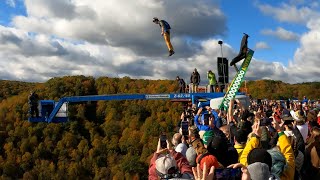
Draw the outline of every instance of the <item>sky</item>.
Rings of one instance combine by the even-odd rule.
[[[265,79],[278,80],[288,83],[298,83],[319,81],[320,73],[320,2],[312,0],[240,0],[133,0],[34,0],[1,0],[0,5],[0,79],[33,82],[44,82],[54,77],[81,75],[97,77],[120,77],[128,76],[135,79],[174,79],[178,75],[183,78],[189,83],[191,73],[196,67],[201,76],[201,84],[207,84],[206,72],[211,69],[218,77],[217,68],[217,57],[225,57],[230,61],[238,54],[243,33],[249,34],[248,47],[255,51],[245,78],[247,80],[256,80]],[[171,41],[175,50],[175,54],[168,58],[168,51],[160,31],[160,27],[152,22],[153,17],[166,20],[171,26]],[[229,81],[236,75],[233,67],[229,67]],[[222,45],[217,44],[219,40],[223,41]]]

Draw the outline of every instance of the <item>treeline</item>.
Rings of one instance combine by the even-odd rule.
[[[256,98],[265,99],[263,98],[280,100],[283,99],[291,99],[296,98],[302,100],[304,95],[305,96],[309,99],[316,100],[320,98],[320,82],[293,84],[283,83],[282,81],[266,80],[260,80],[256,81],[250,81],[247,83],[248,93],[254,98]]]
[[[169,93],[175,92],[178,88],[176,81],[166,80],[138,80],[127,77],[121,78],[111,78],[105,77],[97,78],[81,76],[69,76],[60,78],[54,78],[44,83],[32,83],[0,81],[0,86],[11,90],[6,93],[3,89],[0,93],[2,99],[0,103],[0,169],[1,179],[11,178],[38,179],[146,179],[148,174],[148,168],[150,157],[155,150],[158,138],[161,132],[175,133],[176,125],[183,109],[182,103],[160,100],[110,101],[104,101],[75,104],[69,104],[69,122],[60,124],[34,123],[28,123],[28,109],[27,98],[30,90],[35,90],[41,99],[52,99],[57,100],[65,96],[77,96],[102,94]],[[319,92],[310,90],[314,88],[319,89],[319,83],[291,85],[276,81],[257,81],[247,83],[250,92],[254,98],[269,98],[286,95],[301,98],[303,95],[320,98]]]

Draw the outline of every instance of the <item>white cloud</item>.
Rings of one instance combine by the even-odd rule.
[[[308,79],[310,79],[314,81],[319,81],[320,74],[319,61],[320,57],[320,53],[318,49],[319,46],[320,48],[320,29],[319,31],[320,23],[320,19],[319,19],[308,23],[308,27],[310,28],[310,31],[302,35],[300,42],[301,46],[296,50],[293,61],[290,62],[288,68],[292,71],[292,75],[294,75],[294,77],[297,77],[297,81],[308,81]]]
[[[261,33],[265,35],[269,35],[274,36],[282,40],[291,41],[293,41],[298,40],[299,36],[299,35],[291,31],[289,31],[281,27],[279,27],[275,30],[267,29],[262,30]]]
[[[257,42],[255,46],[255,49],[270,49],[270,46],[265,42],[259,41],[261,42]]]
[[[15,8],[16,6],[15,0],[6,0],[6,4],[10,6],[11,7]]]
[[[129,76],[133,78],[156,79],[173,79],[178,75],[182,77],[188,82],[193,69],[197,68],[201,75],[203,84],[207,84],[206,73],[209,69],[215,71],[217,67],[217,57],[221,56],[221,47],[213,37],[217,35],[223,35],[227,30],[225,16],[213,0],[178,0],[174,1],[154,0],[138,0],[134,1],[120,0],[96,0],[94,4],[88,0],[58,1],[44,0],[25,0],[27,16],[13,16],[12,27],[0,26],[0,79],[31,81],[45,81],[52,77],[70,75],[107,76],[111,77],[124,76]],[[302,35],[301,46],[297,51],[294,58],[287,67],[280,63],[275,62],[271,63],[258,59],[253,59],[246,77],[250,79],[259,79],[268,78],[290,82],[300,82],[306,79],[305,74],[294,72],[299,67],[310,68],[315,76],[307,77],[311,80],[317,80],[317,67],[315,63],[319,59],[316,51],[319,44],[315,39],[319,34],[320,24],[316,19],[308,23],[311,32]],[[159,27],[151,22],[154,16],[167,20],[172,26],[172,42],[177,53],[168,59],[167,55],[167,49],[161,36]],[[238,46],[235,51],[226,41],[223,45],[223,56],[230,60],[238,54]],[[279,27],[276,31],[270,30],[271,34],[291,40],[296,34]],[[256,44],[256,48],[269,48],[267,43],[261,41]],[[234,77],[235,73],[234,69],[230,68],[230,80]],[[305,63],[299,59],[309,60]]]
[[[297,8],[296,6],[283,3],[280,7],[276,7],[266,4],[257,5],[259,6],[260,11],[267,15],[269,15],[281,22],[297,23],[301,24],[305,24],[310,18],[319,17],[319,13],[317,11],[313,10],[314,6],[310,7],[306,6],[302,6],[301,8]]]
[[[166,51],[162,43],[159,28],[159,26],[152,23],[152,19],[155,15],[161,19],[166,19],[172,26],[172,37],[178,41],[182,41],[186,44],[184,37],[203,39],[216,35],[225,33],[226,29],[226,20],[223,14],[213,1],[205,0],[194,1],[192,0],[178,0],[174,1],[154,0],[139,0],[135,1],[119,0],[97,0],[93,3],[87,0],[68,1],[60,0],[55,1],[49,0],[25,0],[28,17],[18,16],[12,19],[14,26],[32,32],[38,32],[48,34],[53,34],[65,38],[80,39],[91,43],[106,44],[116,47],[127,47],[138,53],[143,53],[148,56],[152,55],[159,56],[156,52]],[[181,52],[186,47],[176,47]],[[189,46],[188,51],[192,51]]]

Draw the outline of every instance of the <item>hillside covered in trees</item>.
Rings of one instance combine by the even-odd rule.
[[[52,99],[58,101],[61,97],[103,94],[164,93],[172,93],[178,89],[176,82],[171,80],[138,80],[127,77],[121,78],[111,78],[105,77],[97,78],[81,76],[69,76],[60,78],[54,78],[44,83],[31,83],[7,81],[0,81],[0,136],[0,169],[1,179],[9,178],[40,179],[76,179],[80,177],[84,179],[111,179],[115,177],[119,179],[147,179],[149,161],[155,149],[160,132],[174,133],[183,108],[181,103],[162,100],[109,101],[104,101],[75,104],[69,104],[69,122],[60,124],[34,123],[28,123],[28,95],[31,90],[35,90],[41,99]],[[265,98],[274,99],[295,97],[301,99],[304,94],[309,98],[314,99],[320,98],[320,83],[288,84],[277,81],[252,81],[247,84],[248,92],[255,98]]]

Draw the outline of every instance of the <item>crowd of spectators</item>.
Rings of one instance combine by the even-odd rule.
[[[293,180],[306,179],[311,180],[316,179],[320,179],[320,100],[316,101],[310,101],[305,98],[301,101],[277,101],[273,100],[255,101],[251,101],[250,106],[244,107],[239,100],[235,100],[231,101],[227,112],[217,109],[213,109],[208,106],[195,108],[195,106],[187,108],[181,115],[177,130],[172,138],[167,137],[164,147],[162,144],[163,139],[159,138],[157,149],[151,160],[149,170],[149,179],[194,179],[198,180],[209,179],[238,179],[259,180],[270,179]],[[181,125],[187,121],[189,126]]]

